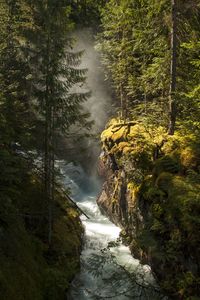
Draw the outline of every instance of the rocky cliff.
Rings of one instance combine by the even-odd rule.
[[[123,123],[113,118],[102,134],[102,151],[99,161],[99,173],[105,180],[101,194],[98,199],[98,203],[101,208],[110,218],[113,222],[121,226],[122,230],[121,234],[124,242],[130,246],[132,253],[144,263],[150,264],[162,287],[173,299],[198,299],[200,280],[199,238],[198,233],[200,229],[199,215],[200,211],[200,142],[194,134],[185,133],[181,130],[173,136],[168,136],[163,128],[155,128],[139,123],[131,122]]]

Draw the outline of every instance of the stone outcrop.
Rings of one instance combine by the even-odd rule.
[[[110,155],[104,152],[104,155],[101,155],[99,162],[99,171],[100,175],[104,177],[105,181],[102,187],[102,191],[97,200],[97,202],[103,212],[107,214],[112,222],[121,227],[122,229],[121,235],[125,243],[129,245],[131,250],[135,257],[139,259],[144,263],[150,263],[146,253],[142,249],[137,246],[136,239],[137,232],[143,228],[143,217],[141,213],[140,209],[138,205],[138,200],[136,194],[137,192],[133,190],[131,184],[128,184],[125,172],[122,170],[117,169],[119,168],[114,169],[110,159]]]
[[[108,215],[111,220],[122,228],[121,236],[124,242],[129,245],[133,255],[144,263],[148,263],[151,267],[161,286],[173,299],[192,299],[200,294],[199,287],[200,264],[198,252],[198,232],[199,228],[198,217],[199,206],[198,202],[200,185],[198,179],[200,175],[199,150],[198,143],[179,133],[172,137],[167,135],[163,128],[150,129],[141,124],[131,123],[122,124],[117,120],[112,120],[102,135],[102,152],[99,159],[99,173],[104,179],[102,191],[97,201],[103,212]],[[196,212],[191,212],[195,206]]]

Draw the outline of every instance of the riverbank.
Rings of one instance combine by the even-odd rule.
[[[51,246],[48,245],[48,207],[40,178],[34,171],[30,171],[28,166],[22,157],[16,157],[17,162],[22,166],[20,170],[22,180],[18,180],[17,173],[15,179],[15,185],[17,192],[6,189],[7,198],[3,197],[0,200],[0,207],[1,211],[0,220],[0,263],[1,267],[0,276],[0,280],[1,300],[6,300],[10,299],[19,300],[62,300],[66,299],[66,291],[75,274],[79,271],[80,261],[80,257],[83,229],[78,212],[61,192],[56,192],[53,213],[53,229]],[[0,178],[4,181],[4,186],[7,186],[6,178],[5,176]],[[8,198],[8,191],[10,196]]]

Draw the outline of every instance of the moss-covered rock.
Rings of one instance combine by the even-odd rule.
[[[200,249],[199,243],[200,219],[200,138],[193,133],[177,131],[174,136],[168,136],[164,128],[148,128],[140,123],[128,122],[123,124],[118,120],[113,119],[106,129],[102,134],[102,141],[104,152],[101,161],[107,173],[103,190],[103,194],[99,197],[98,202],[111,219],[123,228],[122,236],[124,241],[130,245],[132,251],[136,257],[140,258],[142,262],[149,263],[157,276],[163,289],[174,299],[197,299],[200,294],[200,259],[199,255]],[[110,155],[118,168],[110,169]],[[115,193],[115,201],[112,200]],[[117,185],[112,184],[117,181]]]

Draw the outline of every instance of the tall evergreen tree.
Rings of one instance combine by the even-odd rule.
[[[88,98],[90,92],[82,92],[81,87],[85,79],[85,70],[78,68],[81,58],[82,52],[76,53],[72,51],[73,41],[69,33],[72,27],[70,19],[70,7],[67,1],[57,3],[55,0],[37,1],[34,4],[35,13],[34,18],[37,28],[32,37],[32,49],[33,55],[32,59],[36,64],[36,70],[34,70],[33,87],[33,95],[37,104],[39,114],[44,122],[44,177],[45,191],[47,196],[47,200],[49,204],[49,215],[48,219],[49,223],[49,244],[51,244],[53,213],[55,170],[55,137],[58,131],[67,132],[70,126],[79,122],[82,126],[90,124],[86,120],[88,114],[83,112],[81,104]]]
[[[175,99],[176,87],[176,79],[177,73],[176,75],[177,63],[177,2],[176,0],[172,0],[172,23],[171,42],[171,78],[170,83],[169,102],[169,110],[170,114],[169,123],[169,134],[172,135],[174,134],[176,118],[176,103]]]
[[[17,185],[22,179],[25,171],[21,159],[16,154],[17,143],[23,145],[23,149],[28,149],[30,145],[31,135],[31,129],[33,125],[33,114],[31,110],[29,95],[30,91],[30,86],[28,78],[30,73],[30,67],[25,52],[25,47],[27,42],[26,35],[28,28],[32,26],[31,14],[26,5],[26,2],[22,0],[18,1],[7,0],[3,0],[0,4],[1,23],[0,48],[0,133],[0,171],[1,175],[0,184],[2,188],[0,194],[0,200],[4,203],[6,198],[13,202],[18,192]]]
[[[175,119],[179,120],[185,101],[183,95],[188,89],[191,80],[192,68],[188,69],[188,63],[185,69],[182,65],[189,59],[184,52],[182,45],[188,45],[188,41],[198,36],[198,20],[199,3],[195,0],[186,2],[181,0],[171,2],[167,0],[157,1],[152,0],[144,1],[139,0],[129,1],[122,1],[110,0],[106,5],[102,12],[102,32],[99,37],[98,46],[102,52],[103,61],[107,68],[107,75],[112,81],[121,107],[122,115],[124,109],[122,103],[126,103],[129,118],[138,118],[154,124],[164,126],[170,134],[174,134],[175,124]],[[184,84],[186,79],[189,84]]]
[[[6,137],[7,143],[16,142],[16,141],[25,143],[29,137],[30,129],[31,112],[29,98],[28,96],[30,87],[27,79],[30,72],[29,64],[25,55],[24,50],[26,42],[25,34],[27,29],[27,24],[31,24],[31,16],[28,11],[24,1],[8,1],[6,0],[1,2],[2,13],[4,13],[5,19],[2,19],[3,23],[0,57],[1,76],[0,80],[1,88],[1,93],[3,101],[1,107],[1,111],[4,117],[7,129],[9,129],[9,133],[7,135],[6,130],[1,135]]]
[[[69,130],[70,126],[78,123],[88,128],[91,124],[87,121],[88,113],[83,110],[82,103],[86,100],[90,93],[86,91],[82,91],[81,87],[86,79],[86,71],[79,68],[81,60],[82,52],[76,53],[73,50],[74,41],[70,34],[73,27],[71,19],[71,7],[68,1],[62,1],[48,0],[42,1],[20,0],[16,1],[10,0],[2,0],[1,5],[2,23],[1,32],[0,51],[1,75],[0,82],[1,86],[0,113],[2,117],[0,122],[1,138],[1,145],[6,144],[9,148],[12,143],[19,142],[23,149],[34,148],[33,143],[30,144],[30,138],[36,138],[36,135],[42,141],[39,146],[44,154],[44,182],[45,192],[48,204],[48,217],[49,227],[48,240],[51,245],[52,233],[55,172],[55,138],[57,134],[61,132],[65,133]],[[40,128],[40,133],[35,134],[34,128]]]

